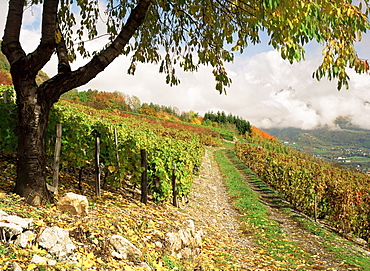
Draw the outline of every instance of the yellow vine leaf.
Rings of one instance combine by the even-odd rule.
[[[31,270],[35,269],[37,266],[36,264],[32,263],[28,265],[27,268],[28,271]]]

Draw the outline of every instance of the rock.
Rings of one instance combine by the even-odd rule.
[[[154,243],[156,247],[161,248],[163,247],[163,244],[160,242],[158,241]]]
[[[195,225],[193,220],[188,220],[184,222],[184,224],[188,230],[193,231],[191,232],[195,232]]]
[[[53,259],[48,259],[47,264],[51,266],[58,264],[57,263],[57,261]]]
[[[22,234],[23,231],[34,228],[33,227],[33,220],[31,219],[23,218],[13,215],[9,215],[5,212],[0,210],[0,220],[3,222],[0,222],[0,240],[4,242],[8,242],[11,243],[18,238],[18,236]]]
[[[112,251],[111,253],[112,257],[119,259],[124,259],[124,255],[119,253],[116,251]]]
[[[57,257],[62,258],[72,253],[75,248],[76,248],[69,237],[69,233],[68,230],[64,229],[55,226],[53,227],[44,229],[44,230],[38,238],[37,240],[40,246],[48,250],[48,252],[56,255]]]
[[[191,241],[192,237],[191,232],[189,229],[180,229],[178,232],[178,234],[182,243],[182,247],[186,247],[192,244],[192,239]]]
[[[188,259],[192,257],[193,256],[193,252],[192,249],[188,248],[190,247],[186,247],[180,251],[177,255],[178,258]]]
[[[109,242],[115,250],[115,253],[112,253],[112,256],[120,259],[124,259],[135,262],[139,259],[142,255],[141,251],[135,247],[132,243],[125,238],[119,235],[112,235],[108,240]]]
[[[31,258],[31,263],[40,264],[46,264],[52,266],[57,264],[57,261],[53,259],[49,259],[48,257],[42,257],[36,254],[34,254],[32,260]],[[51,257],[51,255],[49,254],[47,255]]]
[[[7,216],[9,215],[5,212],[1,210],[0,211],[0,218],[2,221],[2,216]]]
[[[215,191],[217,191],[217,188],[213,186],[208,185],[207,187],[212,190]]]
[[[18,216],[13,215],[9,215],[7,216],[3,216],[2,215],[1,220],[5,220],[6,222],[15,224],[19,226],[23,229],[27,230],[28,229],[32,229],[33,225],[33,219],[23,218],[22,218]]]
[[[18,225],[11,223],[4,222],[0,222],[0,235],[1,241],[8,242],[12,242],[12,240],[16,238],[16,236],[22,233],[23,229]]]
[[[13,267],[13,271],[22,271],[22,268],[15,262],[12,263]]]
[[[176,232],[170,232],[165,235],[167,237],[166,242],[166,247],[170,255],[177,256],[175,257],[187,259],[196,256],[200,253],[202,230],[196,231],[194,223],[192,220],[189,220],[184,223],[184,227],[182,227]]]
[[[169,232],[168,234],[167,232],[165,236],[167,237],[166,241],[167,249],[171,252],[179,251],[182,247],[182,244],[180,235],[177,233]]]
[[[196,247],[200,247],[201,245],[202,238],[200,237],[203,235],[202,231],[199,231],[195,233],[193,237],[193,243],[194,241],[193,246]]]
[[[145,270],[152,270],[152,268],[145,262],[143,262],[139,264],[138,267],[140,267]]]
[[[35,234],[33,231],[26,230],[28,231],[23,232],[19,235],[18,236],[15,242],[15,244],[20,246],[25,249],[28,243],[34,240]]]
[[[75,215],[87,215],[88,213],[88,201],[86,197],[86,196],[81,195],[73,193],[66,193],[65,196],[60,199],[57,203],[57,208],[61,211],[68,211]]]
[[[40,256],[36,254],[34,254],[31,260],[32,263],[37,264],[47,264],[48,259]]]

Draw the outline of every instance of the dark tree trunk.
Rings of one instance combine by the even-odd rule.
[[[10,63],[13,82],[17,95],[18,117],[19,122],[18,131],[18,145],[17,178],[14,192],[26,198],[27,202],[33,205],[41,205],[50,199],[49,193],[46,186],[45,171],[46,155],[45,140],[48,118],[51,107],[63,93],[87,83],[108,66],[121,52],[143,21],[152,0],[139,0],[135,8],[130,15],[116,39],[104,50],[84,66],[74,71],[70,70],[67,51],[63,38],[57,43],[56,38],[57,13],[59,0],[43,1],[42,32],[40,43],[35,51],[27,55],[24,51],[19,40],[24,8],[24,0],[11,0],[9,4],[7,19],[1,48]],[[56,49],[58,57],[58,74],[38,86],[35,82],[36,75],[50,59]]]
[[[37,93],[37,85],[31,82],[21,85],[22,94],[17,93],[18,115],[19,124],[17,129],[18,135],[18,146],[17,153],[18,157],[17,166],[17,180],[14,192],[25,198],[27,203],[34,205],[39,205],[43,204],[49,200],[49,192],[47,191],[45,179],[45,165],[46,161],[45,144],[45,140],[48,117],[50,110],[50,105],[46,104]]]

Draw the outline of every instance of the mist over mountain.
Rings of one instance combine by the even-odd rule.
[[[334,126],[327,126],[315,129],[305,130],[293,127],[262,129],[265,131],[275,137],[279,140],[285,142],[285,141],[294,142],[301,142],[313,146],[318,144],[333,145],[341,145],[361,147],[366,148],[370,148],[370,130],[361,128],[357,125],[352,123],[349,119],[350,118],[340,117],[335,120]]]
[[[347,167],[356,168],[367,174],[370,170],[370,130],[363,129],[354,124],[347,118],[338,118],[335,123],[335,128],[331,127],[325,127],[316,129],[306,130],[291,127],[287,128],[279,128],[263,129],[268,133],[273,136],[286,145],[293,148],[307,153],[313,156],[321,158],[334,163],[340,164]]]

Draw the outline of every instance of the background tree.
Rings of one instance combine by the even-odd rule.
[[[203,124],[208,126],[212,126],[213,124],[217,124],[217,127],[233,130],[240,135],[243,135],[248,132],[249,134],[251,131],[251,127],[249,122],[245,120],[238,116],[233,116],[230,112],[228,116],[227,117],[224,111],[220,112],[218,111],[217,113],[209,112],[205,113],[205,115],[203,119]]]
[[[136,96],[132,96],[131,98],[130,96],[129,105],[130,107],[132,112],[137,113],[138,113],[140,108],[141,108],[142,105],[140,99]]]
[[[212,65],[216,83],[216,88],[221,94],[231,82],[224,67],[224,62],[233,60],[233,51],[243,52],[249,43],[258,43],[260,30],[265,30],[270,37],[270,44],[281,52],[281,56],[289,61],[300,60],[304,57],[303,45],[313,39],[325,45],[323,62],[314,75],[319,79],[326,75],[329,79],[338,78],[338,88],[348,84],[347,66],[360,73],[370,69],[367,61],[359,59],[354,48],[354,43],[360,34],[369,28],[367,17],[369,9],[367,0],[365,0],[364,13],[356,6],[345,0],[326,1],[286,0],[254,0],[250,1],[210,0],[110,0],[106,1],[42,0],[10,0],[2,46],[2,50],[11,64],[11,73],[17,97],[18,115],[19,122],[17,178],[15,192],[25,197],[30,204],[41,204],[48,199],[44,173],[45,163],[45,132],[50,109],[63,93],[87,83],[103,70],[119,55],[131,55],[131,64],[127,72],[134,74],[137,62],[151,62],[159,65],[159,71],[167,74],[166,82],[170,84],[178,84],[179,80],[175,75],[175,65],[177,64],[186,71],[196,71],[200,65]],[[39,45],[33,52],[26,54],[19,40],[25,3],[36,4],[42,2],[41,37]],[[91,53],[85,49],[85,40],[95,38],[99,35],[97,26],[101,13],[99,9],[104,3],[107,16],[105,21],[109,41],[103,50]],[[37,74],[51,58],[55,51],[58,58],[58,73],[46,81],[38,85],[35,79]],[[92,59],[85,65],[72,72],[69,62],[75,58],[78,53]],[[77,6],[80,16],[73,13]]]

